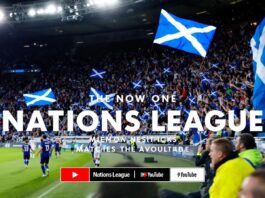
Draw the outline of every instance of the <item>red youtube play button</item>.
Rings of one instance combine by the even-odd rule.
[[[90,173],[89,168],[73,168],[67,167],[69,168],[61,168],[61,182],[89,182],[90,178],[89,179]]]

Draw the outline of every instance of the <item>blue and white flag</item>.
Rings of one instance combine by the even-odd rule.
[[[155,81],[157,82],[153,85],[156,87],[158,87],[162,89],[162,87],[163,89],[165,85],[166,84],[158,80]]]
[[[230,69],[231,70],[236,70],[237,69],[237,65],[233,63],[234,64],[230,64],[228,65]]]
[[[213,63],[211,66],[211,68],[216,68],[216,70],[219,66],[219,63]]]
[[[218,99],[218,92],[216,91],[212,91],[210,95],[211,96],[215,98],[216,99]]]
[[[251,45],[253,56],[253,67],[255,78],[254,88],[253,93],[253,105],[256,110],[262,110],[263,112],[263,118],[265,118],[265,17],[260,24],[258,26],[252,39],[251,40]]]
[[[91,73],[90,76],[91,78],[102,79],[103,79],[104,75],[105,73],[106,75],[106,71],[102,70],[97,70],[93,68]]]
[[[104,108],[111,109],[112,111],[114,103],[114,98],[116,94],[110,94],[108,95],[104,93],[93,88],[90,89],[90,93],[89,95],[90,99],[89,106],[98,106]]]
[[[161,109],[160,107],[158,108],[159,116],[159,117],[163,116],[162,117],[166,115],[166,107],[165,109]]]
[[[159,115],[159,117],[167,115],[166,114],[166,112],[167,108],[162,109],[159,104],[160,103],[153,102],[155,103],[151,105],[153,109],[158,111]]]
[[[163,74],[167,74],[171,73],[170,68],[171,67],[168,67],[163,69]]]
[[[146,122],[149,120],[150,120],[151,116],[150,115],[146,110],[141,117],[140,115],[140,117],[141,121]]]
[[[212,80],[211,79],[206,77],[207,76],[203,76],[202,80],[201,81],[202,83],[207,84],[211,84],[212,82]]]
[[[133,82],[133,87],[134,89],[138,89],[142,87],[141,82],[142,84],[142,80],[137,81]]]
[[[199,23],[197,22],[177,17],[169,13],[162,9],[160,15],[159,24],[155,38],[154,43],[161,44],[159,45],[164,45],[178,49],[205,57],[216,29],[216,27]]]
[[[43,90],[28,94],[23,94],[24,98],[25,98],[25,102],[28,107],[33,106],[43,106],[53,104],[51,103],[56,102],[55,95],[52,90],[51,88],[49,89],[47,89]]]
[[[197,105],[197,101],[195,97],[193,96],[189,96],[188,99],[188,103],[191,105]]]

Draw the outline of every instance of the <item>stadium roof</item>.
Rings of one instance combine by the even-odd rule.
[[[155,33],[161,8],[165,9],[174,14],[181,17],[197,20],[209,24],[216,25],[225,23],[229,24],[239,22],[246,20],[260,20],[265,9],[265,7],[259,0],[136,0],[131,4],[115,9],[106,11],[100,10],[84,15],[83,19],[79,21],[63,22],[58,18],[51,19],[26,21],[17,23],[10,23],[0,24],[0,34],[1,38],[14,39],[34,39],[52,37],[68,37],[77,42],[99,42],[116,41],[136,39],[153,38],[153,34]],[[29,4],[28,0],[6,0],[1,2],[2,6],[11,6],[19,2]],[[121,4],[128,0],[120,0]],[[39,1],[34,1],[38,3]]]

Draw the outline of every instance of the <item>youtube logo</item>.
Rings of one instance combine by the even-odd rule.
[[[148,177],[148,173],[146,172],[141,172],[140,176],[141,174],[141,178],[147,178]]]
[[[65,168],[61,168],[61,182],[89,182],[90,180],[90,169],[88,168],[76,168],[69,167]]]
[[[74,178],[78,176],[78,174],[74,172],[72,174],[72,178]]]

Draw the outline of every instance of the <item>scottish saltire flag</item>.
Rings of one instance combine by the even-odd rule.
[[[166,84],[158,80],[155,81],[157,82],[153,85],[156,87],[158,87],[162,89],[162,87],[163,89],[165,85]]]
[[[197,101],[195,97],[193,96],[189,96],[188,99],[188,103],[191,105],[197,105]]]
[[[216,68],[216,70],[219,66],[219,63],[215,63],[213,64],[212,64],[211,68]]]
[[[160,103],[153,102],[155,103],[151,105],[153,109],[158,111],[159,115],[159,117],[167,115],[166,114],[166,112],[167,108],[162,109],[159,104]]]
[[[212,91],[210,95],[211,96],[217,99],[218,99],[218,95],[217,91]]]
[[[91,78],[102,79],[104,78],[104,74],[106,74],[106,71],[102,70],[97,70],[93,68],[90,75]]]
[[[108,95],[104,93],[93,88],[91,88],[90,91],[89,95],[90,99],[89,106],[97,106],[108,109],[113,109],[114,102],[114,98],[116,94],[110,94]]]
[[[149,113],[145,111],[142,116],[140,116],[141,121],[146,122],[149,120],[150,120],[151,117]]]
[[[207,84],[211,84],[212,80],[211,79],[206,77],[207,76],[203,76],[202,80],[201,81],[202,83]]]
[[[142,116],[143,119],[146,120],[150,119],[151,117],[149,113],[145,111]]]
[[[39,91],[32,93],[27,94],[23,94],[25,101],[25,102],[28,107],[33,106],[42,106],[49,105],[56,101],[55,96],[51,88],[49,89],[47,89]]]
[[[216,29],[216,27],[199,23],[197,22],[177,17],[169,13],[162,9],[160,15],[159,24],[155,38],[154,43],[167,46],[178,49],[205,57]]]
[[[168,67],[163,69],[163,74],[167,74],[171,73],[170,68],[171,67]]]
[[[251,40],[251,45],[253,57],[253,67],[255,78],[254,88],[253,93],[253,105],[256,110],[262,110],[263,112],[263,118],[265,118],[265,17],[260,24],[258,26],[252,39]]]
[[[160,107],[157,109],[159,113],[159,117],[167,115],[166,114],[166,107],[165,109],[161,109]]]
[[[133,82],[133,87],[134,89],[138,89],[142,87],[142,80],[137,81]]]
[[[236,70],[237,69],[237,65],[235,64],[229,64],[230,71],[231,70]]]

